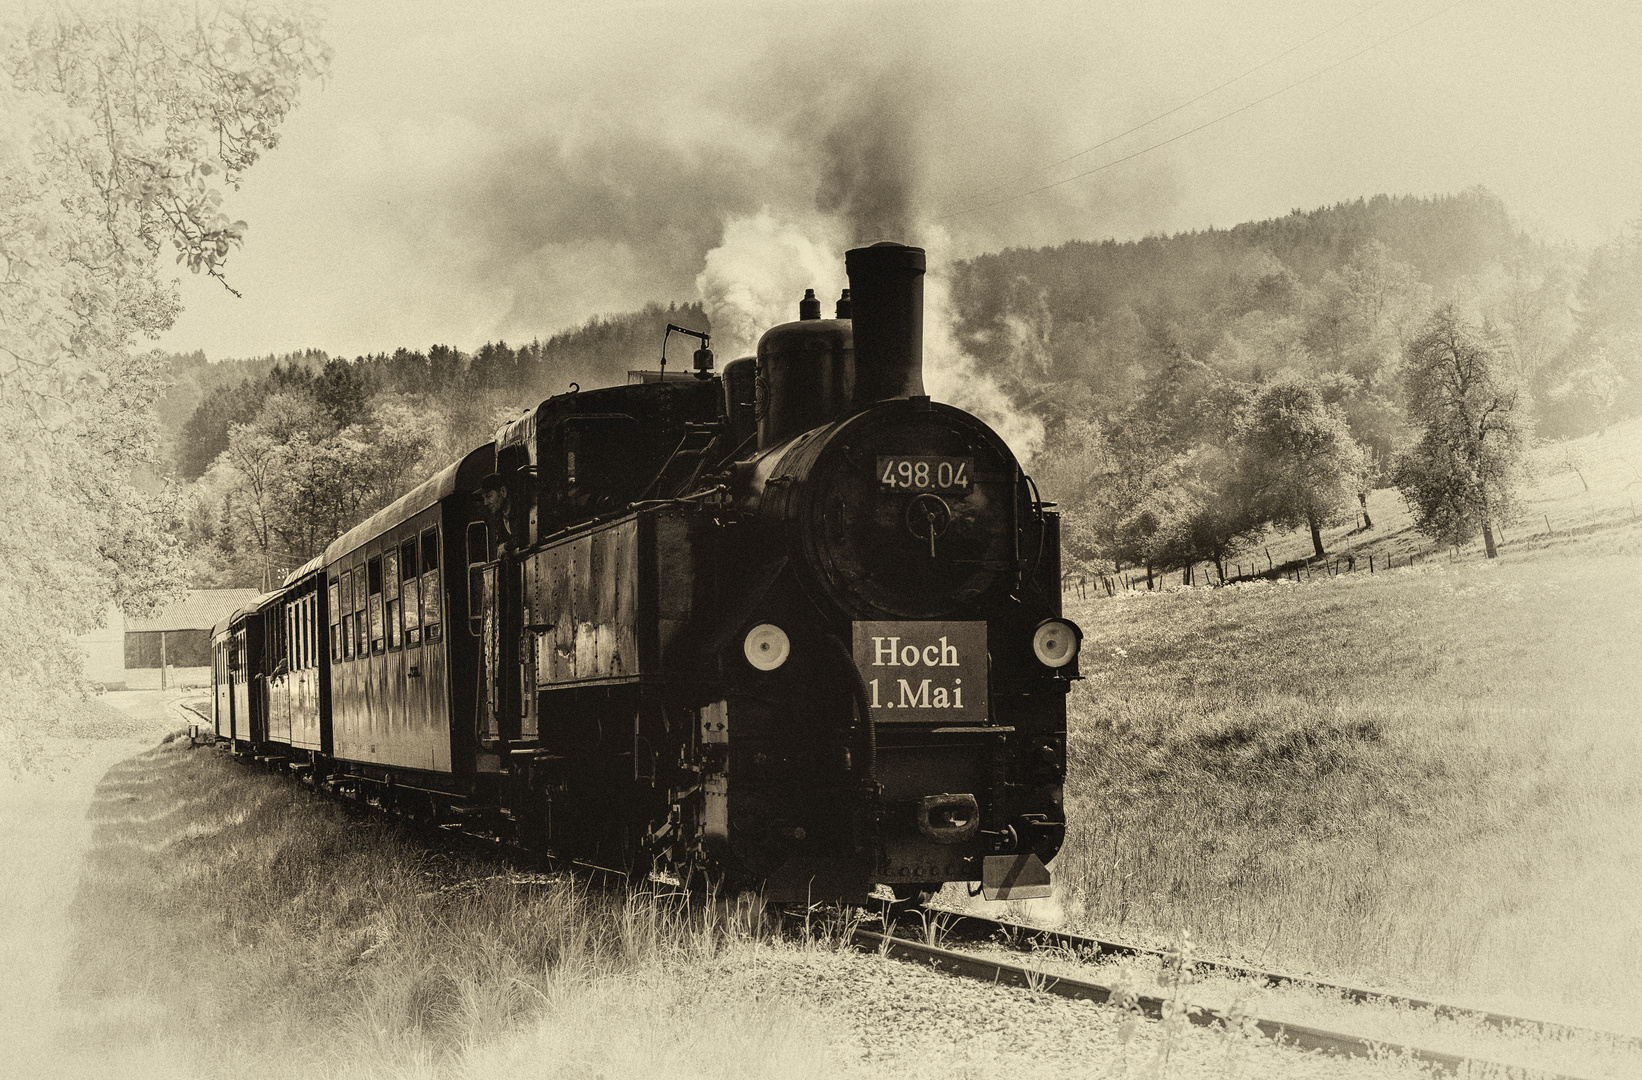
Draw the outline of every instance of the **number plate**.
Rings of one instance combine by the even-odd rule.
[[[853,655],[864,682],[874,722],[937,722],[945,724],[989,723],[987,623],[983,622],[891,622],[857,622],[853,624]]]
[[[972,483],[973,459],[937,456],[896,456],[877,458],[877,469],[880,485],[886,489],[908,489],[918,491],[955,490],[967,492]]]

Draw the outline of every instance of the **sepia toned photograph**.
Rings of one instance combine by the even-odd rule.
[[[0,1073],[24,1080],[1178,1080],[1642,1078],[1642,482],[1642,8],[1613,0],[1557,5],[1508,0],[775,2],[771,0],[14,0],[0,18]]]

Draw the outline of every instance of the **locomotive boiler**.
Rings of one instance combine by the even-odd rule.
[[[217,733],[232,746],[435,817],[490,817],[522,840],[603,867],[708,878],[762,891],[768,901],[861,900],[884,888],[905,899],[952,881],[979,882],[989,899],[1044,895],[1064,829],[1065,695],[1078,670],[1079,629],[1060,617],[1058,524],[999,435],[970,413],[930,400],[922,380],[923,250],[882,243],[845,254],[850,286],[830,320],[807,295],[798,320],[769,329],[756,352],[715,373],[704,333],[693,372],[647,373],[628,385],[556,395],[499,430],[490,442],[331,544],[324,554],[218,628]]]

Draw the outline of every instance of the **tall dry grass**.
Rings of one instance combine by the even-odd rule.
[[[735,1000],[694,1008],[690,966],[761,947],[751,908],[729,904],[689,908],[657,894],[611,895],[571,881],[515,872],[492,861],[445,854],[381,816],[355,813],[280,778],[253,775],[214,752],[175,750],[138,757],[108,774],[93,805],[94,840],[73,909],[76,943],[64,991],[62,1075],[230,1077],[368,1077],[819,1076],[836,1073],[832,1044],[814,1021],[780,1002]]]
[[[1409,571],[1092,601],[1069,609],[1085,628],[1084,681],[1071,696],[1067,844],[1054,863],[1066,912],[1076,921],[1143,934],[1194,928],[1205,952],[1242,955],[1272,965],[1448,993],[1478,994],[1517,1008],[1561,1009],[1637,1028],[1631,999],[1642,994],[1642,608],[1642,537],[1625,530],[1583,544],[1490,563],[1441,561]]]

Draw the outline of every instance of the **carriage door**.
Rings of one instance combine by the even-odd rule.
[[[542,646],[545,623],[540,601],[541,595],[539,577],[541,559],[532,557],[520,562],[517,569],[523,583],[519,593],[522,599],[521,627],[518,640],[520,723],[519,739],[532,740],[538,737],[537,691],[538,685],[537,673],[539,652]]]
[[[499,652],[499,616],[496,585],[497,566],[490,561],[488,527],[483,521],[468,524],[465,541],[468,570],[468,595],[470,631],[481,639],[480,715],[478,719],[478,734],[481,742],[493,742],[501,737],[498,710],[500,661]]]

